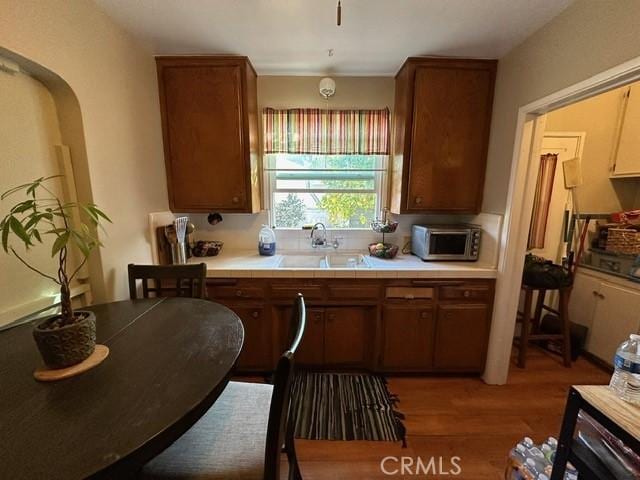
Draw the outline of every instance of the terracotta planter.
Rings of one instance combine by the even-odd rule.
[[[47,367],[54,369],[63,368],[79,363],[91,355],[94,351],[96,339],[96,320],[93,312],[83,311],[76,311],[74,315],[84,315],[83,319],[66,326],[50,328],[50,326],[60,315],[49,317],[34,328],[33,335],[41,355]]]

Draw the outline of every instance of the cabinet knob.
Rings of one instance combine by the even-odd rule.
[[[236,296],[238,297],[242,297],[243,295],[243,294],[242,290],[237,290],[235,293]]]
[[[423,320],[424,319],[428,318],[429,314],[430,313],[426,311],[422,311],[420,314],[420,316]]]
[[[328,316],[328,320],[331,321],[333,321],[335,318],[335,314],[329,314]]]
[[[233,198],[232,196],[232,203],[236,203],[235,204],[239,203],[239,199],[240,200],[238,196],[234,196]]]
[[[252,317],[254,318],[258,318],[259,316],[259,312],[257,311],[253,311],[252,313]]]
[[[415,198],[414,203],[417,204],[421,204],[422,202],[422,197],[419,197],[419,196]]]

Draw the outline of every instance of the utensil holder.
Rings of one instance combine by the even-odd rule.
[[[173,264],[186,264],[187,257],[186,252],[186,247],[184,242],[171,243],[171,255]]]

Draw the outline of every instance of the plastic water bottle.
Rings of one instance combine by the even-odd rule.
[[[610,382],[610,388],[622,399],[628,402],[636,404],[640,404],[640,335],[631,334],[628,340],[622,343],[617,349],[614,361],[615,369]]]

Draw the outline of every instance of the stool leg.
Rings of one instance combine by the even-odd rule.
[[[536,302],[536,306],[533,319],[532,332],[535,333],[539,333],[542,313],[547,290],[543,289],[539,289]]]
[[[521,328],[519,351],[518,366],[520,368],[525,368],[526,362],[526,355],[529,339],[529,331],[531,320],[531,315],[532,297],[533,293],[531,289],[526,289],[525,294],[524,309]]]
[[[559,303],[563,329],[563,349],[564,367],[571,367],[571,339],[570,322],[568,312],[569,295],[570,291],[569,289],[561,289],[559,293]]]

